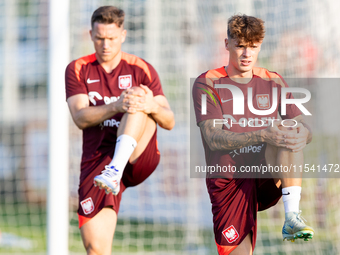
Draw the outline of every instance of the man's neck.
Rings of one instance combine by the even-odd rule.
[[[110,73],[117,67],[121,60],[122,56],[122,52],[121,51],[110,61],[108,61],[106,62],[97,57],[97,61],[99,62],[99,63],[107,73]],[[97,54],[95,55],[97,56]]]
[[[253,75],[253,71],[252,70],[245,72],[240,72],[236,70],[232,70],[234,69],[229,65],[225,67],[225,70],[228,75],[228,76],[231,80],[241,84],[245,84],[249,83],[252,79]]]

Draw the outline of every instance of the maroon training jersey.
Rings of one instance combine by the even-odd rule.
[[[271,124],[271,120],[277,119],[279,113],[281,116],[281,87],[289,87],[282,77],[275,72],[271,72],[263,68],[253,68],[253,79],[248,84],[242,84],[232,81],[228,76],[224,67],[208,71],[197,78],[193,87],[193,99],[197,123],[209,119],[221,120],[216,122],[224,123],[223,129],[234,132],[239,133],[254,131],[267,128]],[[202,138],[207,166],[226,166],[230,165],[238,168],[243,165],[251,165],[255,158],[264,155],[265,143],[257,144],[234,150],[216,151],[211,151],[202,135]],[[286,115],[282,116],[282,119],[291,119],[301,114],[300,110],[293,104],[287,104]],[[237,177],[237,173],[233,174],[229,173],[223,174],[216,172],[206,177]],[[251,88],[251,96],[252,102],[248,108],[248,98],[249,88]],[[287,93],[286,99],[293,98],[292,93]],[[276,89],[278,93],[272,93]],[[276,102],[272,99],[276,98]],[[253,177],[249,175],[245,177]]]
[[[98,106],[117,101],[120,95],[125,89],[142,84],[148,86],[152,91],[154,96],[160,95],[164,95],[159,78],[154,68],[148,63],[136,56],[122,52],[122,58],[119,64],[111,73],[107,73],[97,60],[95,54],[86,56],[72,62],[67,66],[65,79],[66,87],[66,99],[74,95],[81,94],[85,94],[89,96],[90,106]],[[82,183],[86,176],[107,157],[112,157],[117,137],[117,130],[123,113],[119,113],[96,126],[90,127],[83,130],[83,152],[82,157],[80,183]]]

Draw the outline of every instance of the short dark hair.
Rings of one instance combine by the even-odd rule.
[[[231,17],[228,21],[228,29],[227,31],[228,39],[236,39],[243,42],[248,43],[261,42],[264,38],[265,32],[264,25],[264,21],[256,17],[238,14]]]
[[[125,14],[123,10],[113,6],[102,6],[95,10],[91,18],[91,26],[92,28],[95,22],[96,22],[104,24],[110,24],[114,23],[119,27],[123,26]]]

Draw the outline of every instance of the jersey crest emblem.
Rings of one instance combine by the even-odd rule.
[[[81,205],[83,210],[84,214],[87,215],[94,211],[94,204],[91,197],[88,198],[80,202]]]
[[[258,94],[257,96],[256,94],[256,99],[258,108],[261,109],[269,109],[270,107],[269,94]]]
[[[239,238],[239,234],[238,233],[233,225],[230,226],[226,229],[222,231],[222,233],[229,243],[233,243],[234,242]]]
[[[132,75],[122,75],[118,77],[118,82],[120,90],[121,89],[127,89],[131,87],[132,87]]]

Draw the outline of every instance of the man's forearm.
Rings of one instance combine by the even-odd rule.
[[[213,119],[209,120],[203,121],[199,124],[204,137],[210,149],[214,151],[223,150],[232,150],[241,148],[247,146],[257,144],[263,142],[263,139],[261,135],[261,130],[241,133],[237,133],[221,129],[213,127]]]
[[[95,126],[107,119],[118,113],[113,104],[116,104],[114,103],[110,103],[112,104],[97,106],[92,106],[86,107],[78,111],[75,115],[73,119],[75,123],[80,129],[84,129],[88,127]]]
[[[151,114],[153,118],[158,124],[161,127],[165,129],[170,130],[174,127],[175,124],[174,115],[171,109],[158,105],[157,110],[153,113],[151,113]]]

